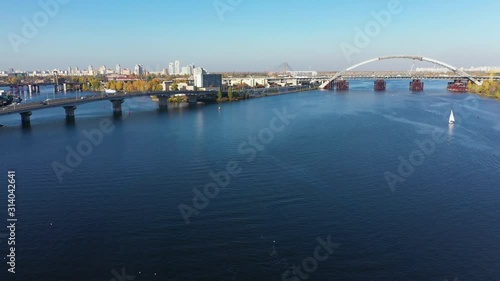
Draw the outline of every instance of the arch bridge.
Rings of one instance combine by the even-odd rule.
[[[350,71],[363,65],[378,61],[384,60],[397,59],[408,59],[413,60],[424,61],[432,63],[446,68],[450,70],[459,76],[467,79],[471,81],[477,85],[482,85],[482,82],[476,79],[471,75],[453,66],[438,60],[433,59],[420,56],[404,55],[400,55],[396,56],[388,56],[380,57],[372,59],[359,63],[339,72],[327,81],[324,82],[319,88],[323,89],[327,88],[329,84],[342,77],[344,73]]]

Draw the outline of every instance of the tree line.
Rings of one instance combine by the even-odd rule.
[[[469,81],[468,86],[469,91],[484,96],[492,98],[495,98],[500,100],[500,81],[489,80],[487,81],[483,81],[482,85],[480,86],[473,83]]]

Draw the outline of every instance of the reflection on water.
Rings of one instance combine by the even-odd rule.
[[[448,130],[449,136],[453,136],[454,126],[454,124],[449,124],[449,132]]]

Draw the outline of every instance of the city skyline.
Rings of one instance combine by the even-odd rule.
[[[175,59],[181,61],[195,61],[216,72],[249,71],[265,72],[286,61],[297,70],[333,71],[343,69],[363,60],[386,55],[412,54],[435,58],[458,67],[468,67],[482,65],[497,65],[500,60],[500,51],[489,46],[499,44],[500,39],[490,36],[489,28],[495,24],[495,18],[486,15],[500,7],[500,3],[487,0],[472,3],[464,2],[453,3],[453,10],[447,2],[402,0],[384,1],[358,1],[350,3],[341,3],[319,0],[314,2],[304,1],[285,2],[278,0],[269,2],[251,1],[196,1],[175,2],[151,1],[142,4],[135,1],[124,1],[119,3],[81,2],[65,0],[44,0],[40,2],[30,0],[21,6],[13,3],[3,4],[9,12],[5,17],[4,39],[0,44],[3,51],[0,70],[9,68],[31,70],[59,68],[64,70],[68,66],[106,65],[113,66],[117,63],[131,68],[140,61],[146,70],[159,71],[167,67]],[[412,62],[391,61],[369,66],[372,69],[391,67],[395,70],[410,69]],[[430,67],[420,61],[416,67]],[[92,13],[81,13],[82,10],[92,10]],[[455,24],[443,25],[443,21]],[[345,13],[334,12],[342,9]],[[192,9],[193,4],[199,8]]]

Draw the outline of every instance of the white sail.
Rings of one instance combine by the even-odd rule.
[[[455,120],[454,115],[452,110],[449,118],[449,123],[451,124],[455,123]]]

